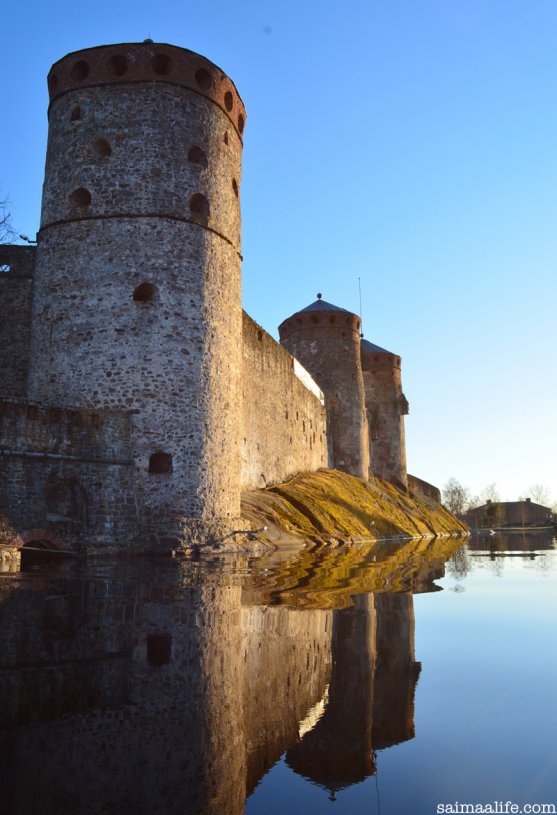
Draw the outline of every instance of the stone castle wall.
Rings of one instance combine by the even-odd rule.
[[[420,497],[426,498],[441,503],[441,494],[439,489],[433,485],[415,476],[408,474],[407,478],[408,480],[408,487],[411,492],[416,494]]]
[[[379,477],[392,482],[403,488],[407,487],[407,477],[404,416],[408,411],[408,405],[402,391],[401,372],[401,360],[399,356],[380,349],[376,351],[366,350],[367,344],[364,340],[361,347],[361,355],[362,369],[368,415],[372,473]]]
[[[133,432],[134,413],[111,410],[78,410],[33,403],[6,400],[0,403],[0,454],[2,462],[0,509],[19,536],[19,545],[40,536],[47,542],[72,548],[82,546],[82,536],[90,536],[89,547],[108,552],[107,546],[132,548],[138,540],[138,526],[133,455]],[[242,414],[242,488],[247,489],[284,481],[298,472],[315,470],[328,465],[326,415],[322,395],[309,376],[284,348],[244,313],[243,323]]]
[[[26,397],[31,325],[31,309],[33,278],[36,247],[10,245],[0,247],[0,398],[10,398],[21,399]]]
[[[251,489],[287,480],[291,476],[302,471],[312,471],[328,466],[326,413],[322,398],[315,394],[320,393],[312,382],[313,392],[300,379],[305,373],[290,354],[244,312],[243,323],[242,416],[243,437],[242,456],[242,489]]]
[[[17,546],[45,542],[52,548],[94,548],[97,552],[122,551],[137,542],[138,520],[134,486],[134,472],[130,452],[130,417],[124,414],[89,411],[75,411],[4,400],[0,404],[0,513],[14,532],[14,541],[4,540]]]

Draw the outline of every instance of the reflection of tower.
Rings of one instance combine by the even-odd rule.
[[[402,391],[401,376],[401,360],[399,356],[371,343],[366,340],[361,341],[361,360],[365,392],[365,400],[368,413],[372,472],[379,477],[407,488],[406,450],[405,445],[404,415],[408,413],[408,403]]]
[[[241,353],[240,218],[239,190],[245,109],[232,82],[217,67],[199,55],[177,47],[148,42],[96,47],[67,55],[53,66],[49,75],[49,132],[41,222],[36,262],[29,381],[29,398],[46,403],[79,407],[127,409],[133,412],[133,453],[144,518],[167,518],[173,513],[207,522],[239,516],[240,431],[237,417]]]
[[[14,627],[12,653],[33,665],[34,670],[10,669],[2,688],[11,691],[10,706],[19,701],[19,720],[28,724],[0,734],[0,750],[11,757],[11,763],[0,766],[0,786],[7,815],[34,811],[50,815],[70,811],[78,813],[131,812],[143,815],[157,811],[198,815],[239,815],[244,811],[246,768],[246,746],[241,705],[243,658],[241,647],[241,587],[216,579],[194,587],[181,585],[179,569],[161,570],[151,584],[142,581],[149,569],[139,565],[129,583],[109,579],[84,581],[78,597],[61,594],[62,580],[52,583],[59,596],[48,593],[44,606],[27,601],[16,620],[21,632],[18,641]],[[42,628],[34,621],[44,617]],[[43,647],[46,630],[49,647]]]
[[[332,437],[331,466],[366,479],[369,475],[369,451],[364,391],[360,359],[359,339],[360,317],[320,299],[283,321],[279,328],[281,343],[309,372],[325,395],[328,418],[329,437]]]
[[[149,728],[157,739],[142,756],[149,761],[151,774],[158,777],[159,788],[175,799],[175,812],[191,812],[197,815],[241,815],[246,793],[246,742],[239,690],[243,680],[242,628],[241,587],[217,574],[193,586],[175,587],[172,601],[157,588],[153,599],[148,598],[144,604],[140,624],[135,628],[137,645],[135,653],[135,701],[146,711]],[[166,756],[163,768],[157,767],[157,753]],[[144,801],[149,792],[146,788],[141,795]],[[129,786],[133,790],[133,779],[130,775]]]
[[[296,772],[331,791],[333,795],[339,790],[362,781],[376,772],[372,752],[372,719],[376,632],[374,594],[355,597],[355,607],[335,612],[333,635],[333,667],[328,702],[322,717],[297,745],[288,750],[286,757],[287,764]]]
[[[420,663],[414,662],[414,621],[413,594],[375,594],[377,621],[377,657],[374,692],[372,737],[374,749],[378,750],[414,738],[414,696],[416,683],[421,669]]]
[[[331,642],[334,611],[242,606],[242,578],[228,572],[176,561],[161,567],[140,563],[125,568],[126,581],[120,564],[111,578],[108,565],[103,567],[103,579],[66,580],[41,581],[41,591],[7,593],[0,605],[1,687],[4,692],[0,726],[0,752],[7,758],[0,766],[0,785],[5,814],[39,811],[47,815],[70,811],[78,813],[133,812],[139,815],[161,811],[176,815],[241,815],[246,795],[298,736],[300,721],[317,709],[331,678]]]
[[[335,612],[333,647],[333,670],[329,692],[329,700],[322,717],[300,742],[287,752],[286,761],[294,771],[336,794],[338,790],[362,781],[375,773],[373,751],[390,746],[414,737],[413,711],[414,691],[420,665],[414,662],[414,614],[411,594],[370,594],[357,596],[353,608]]]
[[[251,793],[264,774],[280,757],[288,746],[296,742],[300,731],[300,722],[304,721],[311,727],[312,716],[321,710],[324,693],[330,681],[332,665],[331,641],[334,612],[329,610],[300,610],[283,607],[250,606],[242,609],[242,628],[244,639],[244,667],[243,700],[244,724],[247,749],[247,793]]]
[[[62,579],[61,573],[53,587],[41,580],[15,591],[8,583],[0,588],[0,697],[3,701],[0,710],[0,731],[41,720],[88,710],[93,706],[106,707],[124,703],[128,700],[131,671],[130,658],[133,638],[129,626],[118,620],[96,619],[93,636],[90,623],[104,603],[78,579]]]

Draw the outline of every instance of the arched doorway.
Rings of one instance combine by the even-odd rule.
[[[27,571],[31,569],[35,566],[49,561],[53,562],[60,559],[59,553],[68,551],[68,545],[57,535],[47,530],[39,528],[26,530],[19,534],[12,543],[15,548],[19,549],[21,558],[20,565],[21,571]]]

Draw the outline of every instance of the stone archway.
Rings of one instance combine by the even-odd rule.
[[[12,541],[10,545],[20,550],[27,545],[33,543],[42,544],[42,548],[57,551],[68,551],[69,547],[59,535],[47,530],[39,528],[26,530],[17,535]]]

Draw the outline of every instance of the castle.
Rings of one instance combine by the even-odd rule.
[[[361,338],[359,317],[320,298],[280,324],[280,345],[242,311],[240,197],[242,140],[247,114],[233,82],[215,65],[190,50],[147,42],[102,46],[71,53],[54,64],[49,74],[49,131],[40,229],[36,246],[0,246],[0,510],[11,526],[15,546],[32,543],[106,553],[132,549],[165,551],[190,539],[216,540],[241,527],[240,492],[285,480],[297,473],[331,466],[368,480],[375,475],[408,489],[403,420],[409,408],[401,388],[401,358]],[[428,489],[415,478],[411,487]]]

